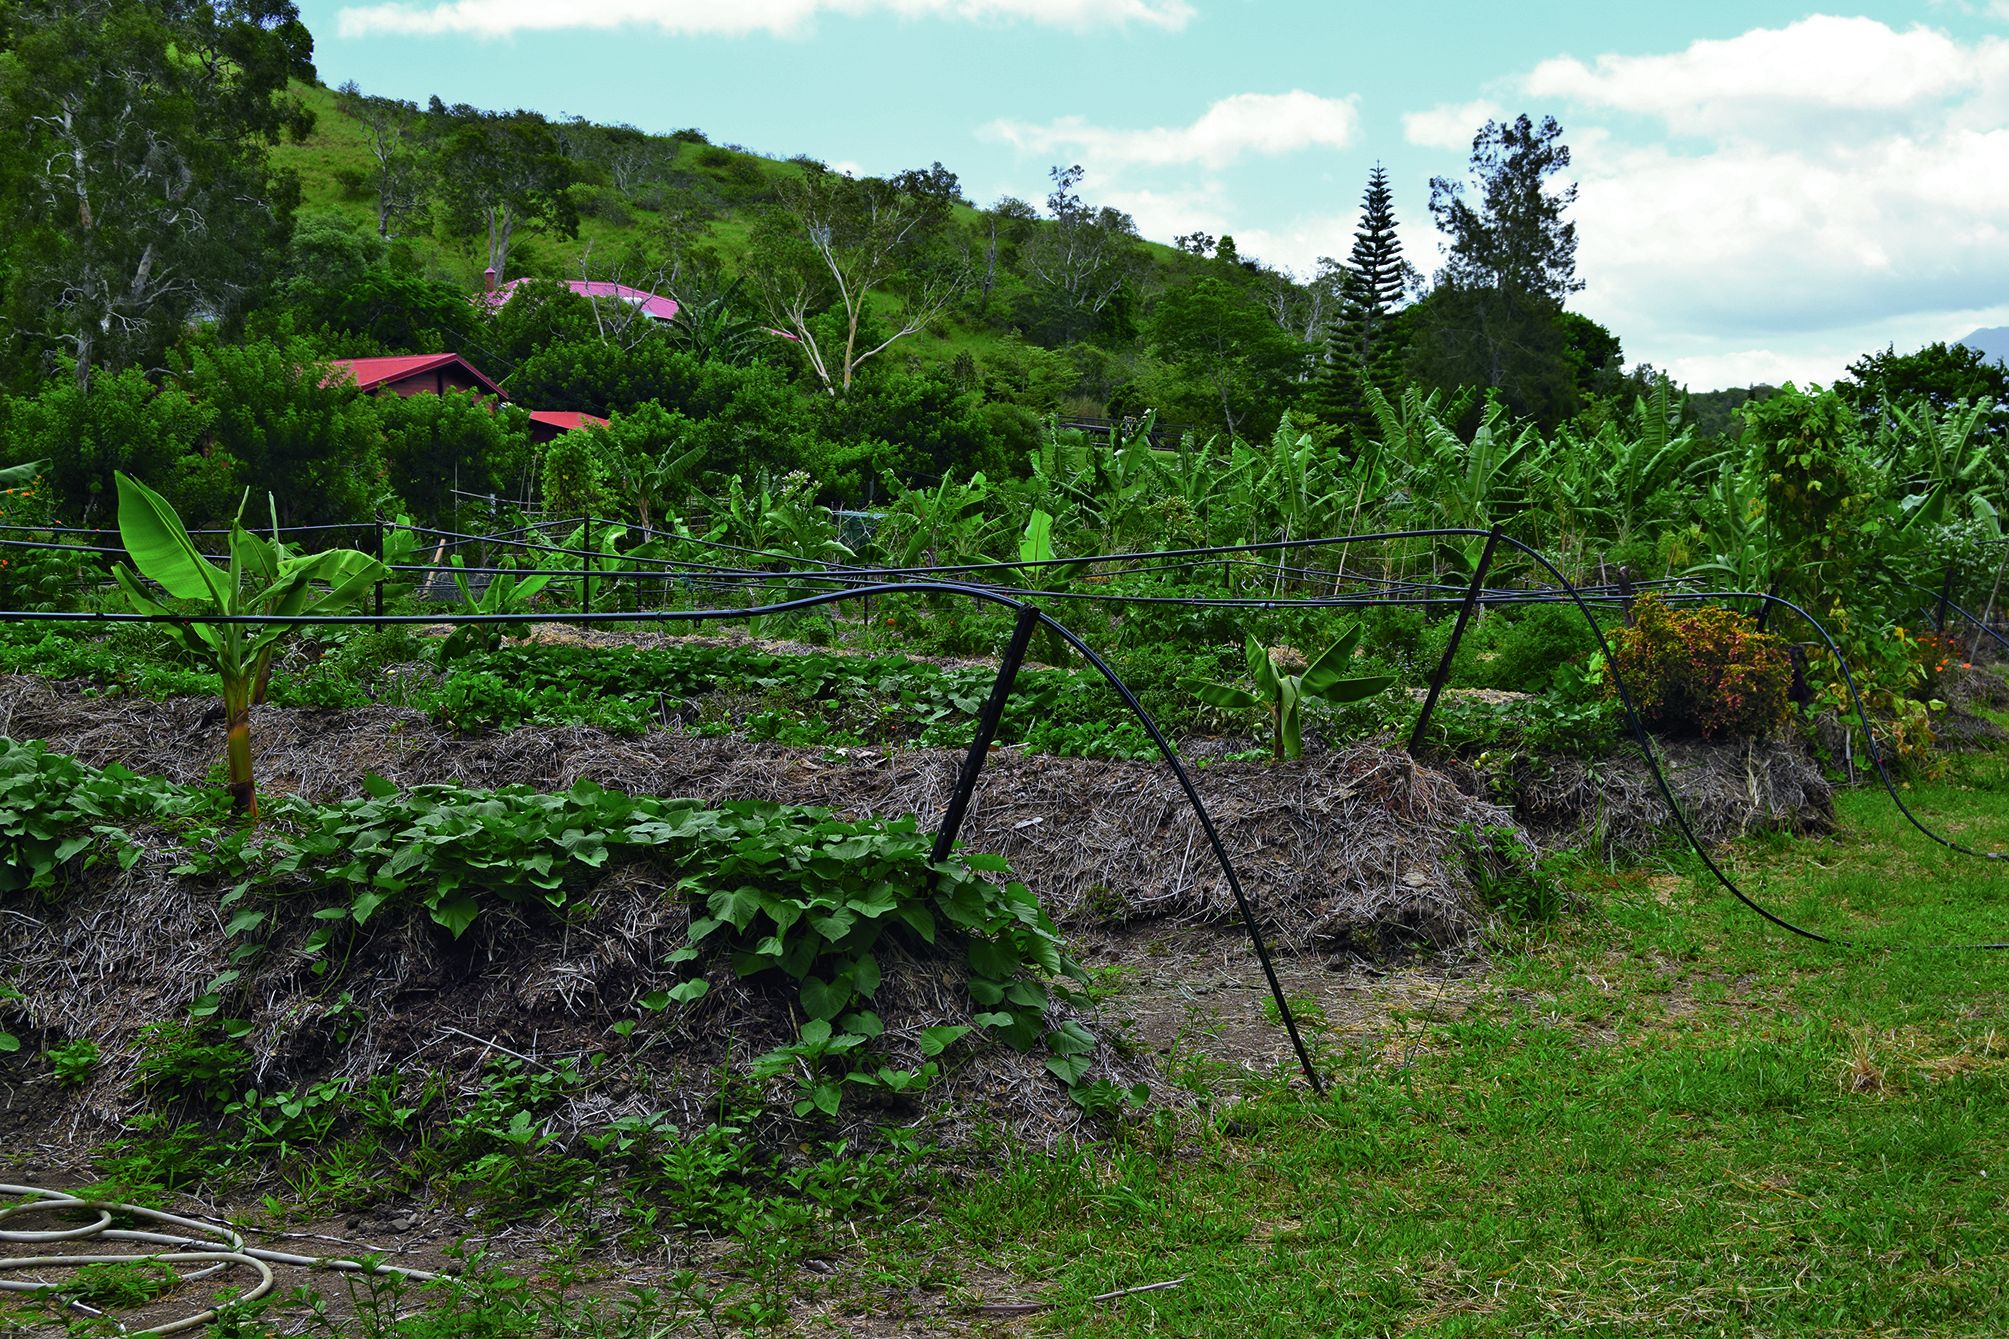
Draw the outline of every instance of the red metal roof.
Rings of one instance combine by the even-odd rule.
[[[572,292],[588,297],[615,298],[638,308],[646,315],[657,320],[668,321],[674,318],[679,308],[676,300],[610,281],[562,280]],[[511,299],[517,286],[526,280],[519,277],[477,297],[485,298],[491,307],[499,307]]]
[[[610,424],[608,419],[586,413],[574,411],[530,411],[529,418],[533,422],[556,428],[561,431],[569,431],[588,426],[606,427]]]
[[[408,355],[328,360],[336,375],[329,379],[335,382],[344,371],[365,391],[415,375],[458,364],[462,371],[499,399],[509,398],[502,389],[455,352],[423,355]]]

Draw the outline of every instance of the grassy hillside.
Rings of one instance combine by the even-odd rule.
[[[648,161],[648,169],[616,190],[606,165],[587,153],[574,155],[585,181],[574,190],[581,220],[576,239],[547,234],[520,234],[511,247],[510,275],[577,278],[584,260],[593,277],[606,277],[623,262],[629,278],[665,253],[668,228],[696,224],[699,242],[724,259],[746,254],[756,212],[777,202],[776,183],[801,173],[801,166],[722,145],[668,136],[645,136],[635,155]],[[276,147],[273,160],[300,178],[303,214],[335,214],[362,230],[375,229],[374,198],[365,190],[344,183],[365,180],[372,166],[367,132],[361,123],[339,110],[334,89],[300,82],[293,91],[315,114],[315,128],[304,142]],[[897,346],[898,354],[931,365],[950,365],[963,353],[984,367],[1023,359],[1008,313],[1023,287],[1017,276],[1002,272],[989,312],[980,314],[971,298],[945,314],[931,328]],[[429,270],[472,291],[480,286],[486,261],[481,237],[453,235],[436,226],[402,236]],[[1146,299],[1182,274],[1196,274],[1205,263],[1163,244],[1144,242],[1139,298]],[[958,204],[954,216],[974,239],[981,213],[977,208]],[[564,134],[589,146],[606,127],[566,127]]]

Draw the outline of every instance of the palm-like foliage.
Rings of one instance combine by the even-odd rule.
[[[179,612],[139,585],[142,576],[175,600],[197,602],[202,613],[228,617],[261,616],[278,618],[342,613],[358,605],[389,572],[381,562],[359,551],[338,549],[299,555],[280,541],[275,511],[269,541],[244,528],[240,512],[228,533],[228,565],[220,568],[199,551],[172,505],[152,490],[121,472],[114,475],[119,496],[118,524],[122,542],[138,574],[121,564],[113,574],[134,610],[155,616]],[[257,806],[249,730],[250,710],[269,673],[270,662],[282,639],[297,626],[286,622],[258,623],[190,621],[168,625],[184,646],[219,672],[226,715],[229,788],[235,809],[256,818]]]

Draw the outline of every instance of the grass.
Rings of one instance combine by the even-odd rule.
[[[1579,914],[1503,945],[1471,1008],[1400,1052],[1328,1050],[1336,1096],[1322,1103],[1275,1082],[1221,1108],[1204,1127],[1155,1144],[1145,1135],[1065,1158],[1012,1157],[942,1201],[918,1260],[948,1253],[1056,1304],[1029,1331],[1074,1334],[1518,1334],[1536,1332],[1984,1333],[2009,1328],[2009,1245],[2000,1226],[2009,1177],[2008,1038],[1999,1030],[2009,963],[1989,953],[1833,948],[1785,936],[1679,866],[1578,875]],[[1746,842],[1733,851],[1733,867],[1790,915],[1893,945],[2000,936],[2004,873],[1990,864],[1929,849],[1877,793],[1843,796],[1838,838]],[[1984,845],[2009,844],[2008,771],[2000,758],[1962,764],[1950,780],[1917,787],[1908,798]],[[1180,1286],[1096,1305],[1084,1298],[1183,1275]]]

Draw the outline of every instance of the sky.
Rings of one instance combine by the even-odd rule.
[[[1242,254],[1303,275],[1350,248],[1366,176],[1377,162],[1389,171],[1406,257],[1429,276],[1443,261],[1427,208],[1432,177],[1464,178],[1473,134],[1490,117],[1554,115],[1572,152],[1582,289],[1570,305],[1615,331],[1630,363],[1652,363],[1698,391],[1763,381],[1830,382],[1859,354],[1893,345],[1901,352],[2009,322],[2009,0],[1923,0],[1830,10],[1764,0],[1677,3],[1297,0],[300,0],[322,80],[400,97],[530,109],[665,132],[695,125],[716,141],[877,175],[943,162],[978,204],[1006,194],[1043,201],[1051,166],[1081,163],[1084,199],[1128,210],[1145,236],[1163,241],[1194,230],[1233,235]]]

